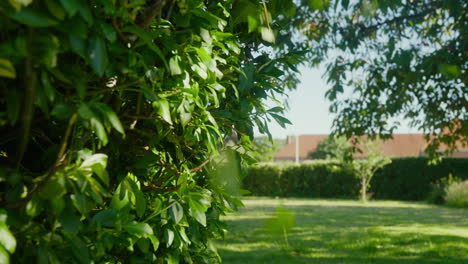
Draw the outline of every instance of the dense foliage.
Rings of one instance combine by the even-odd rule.
[[[252,143],[253,158],[259,162],[266,162],[273,161],[274,156],[279,149],[284,145],[284,140],[276,139],[271,139],[268,137],[265,136],[261,137],[255,137]]]
[[[468,208],[468,180],[466,180],[462,182],[457,182],[453,183],[447,187],[446,191],[445,200],[446,204],[450,206],[464,208]]]
[[[438,165],[427,165],[428,158],[393,158],[392,162],[376,173],[371,182],[370,192],[374,193],[374,197],[380,199],[403,200],[423,200],[427,199],[433,189],[433,185],[442,179],[452,177],[462,180],[468,179],[468,160],[457,158],[444,158]]]
[[[344,160],[347,158],[349,158],[352,152],[352,147],[346,137],[330,136],[318,144],[316,150],[308,154],[309,159],[333,159]]]
[[[244,178],[243,183],[246,190],[250,191],[252,195],[265,196],[300,197],[320,197],[327,198],[354,197],[358,195],[359,191],[359,180],[349,164],[334,160],[316,160],[298,165],[290,163],[266,163],[250,166],[248,175]]]
[[[253,195],[265,196],[332,198],[349,197],[357,197],[359,193],[360,179],[353,167],[346,163],[330,160],[324,161],[317,160],[297,165],[290,163],[265,163],[251,166],[247,177],[243,179],[244,188],[250,191]],[[462,179],[468,179],[468,159],[444,158],[442,162],[436,165],[428,165],[428,158],[394,158],[391,163],[376,172],[370,183],[369,193],[372,193],[372,198],[398,200],[426,200],[433,189],[433,184],[450,175]]]
[[[311,61],[315,63],[320,58],[324,58],[327,65],[326,75],[331,86],[326,96],[332,101],[331,111],[337,113],[334,125],[336,132],[349,136],[356,135],[374,135],[389,136],[399,125],[398,120],[405,118],[426,134],[429,141],[428,152],[435,155],[440,143],[459,148],[468,145],[468,122],[466,122],[468,101],[467,82],[468,52],[468,30],[466,19],[468,8],[468,2],[463,0],[421,0],[417,1],[395,0],[360,0],[356,1],[342,0],[310,1],[330,4],[324,6],[326,12],[316,13],[301,12],[297,19],[310,22],[304,31],[314,49]],[[456,146],[457,140],[462,144]]]
[[[283,107],[266,108],[262,100],[293,88],[297,82],[296,67],[303,59],[302,46],[291,43],[282,20],[292,17],[296,9],[292,1],[259,1],[236,0],[220,1],[184,0],[175,1],[113,0],[9,0],[0,2],[0,261],[7,264],[11,254],[12,263],[214,263],[219,261],[211,240],[223,234],[225,227],[218,217],[240,205],[230,194],[238,193],[239,175],[246,160],[253,160],[246,154],[250,149],[254,123],[262,133],[268,133],[266,122],[272,118],[282,125],[289,122],[281,115]]]

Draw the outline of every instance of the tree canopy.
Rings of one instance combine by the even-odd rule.
[[[312,159],[333,159],[344,160],[351,157],[352,151],[352,146],[349,142],[346,137],[340,137],[331,135],[324,140],[320,142],[317,146],[316,150],[308,154],[308,157]]]
[[[316,21],[307,32],[311,43],[317,43],[317,36],[321,36],[316,47],[320,51],[328,66],[326,74],[331,87],[326,96],[332,101],[331,111],[338,114],[333,126],[337,133],[349,136],[366,134],[389,137],[400,124],[395,120],[402,118],[409,120],[411,125],[420,129],[425,133],[430,144],[428,151],[434,155],[442,142],[451,148],[462,147],[455,142],[461,142],[465,147],[468,143],[468,128],[466,120],[468,103],[467,79],[468,37],[466,14],[468,10],[468,2],[460,0],[447,1],[433,0],[409,1],[398,0],[378,1],[362,0],[358,1],[336,0],[330,2],[325,11],[317,15],[311,14],[310,20]]]

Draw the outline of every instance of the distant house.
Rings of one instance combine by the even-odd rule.
[[[389,157],[412,157],[425,156],[424,150],[427,144],[423,134],[394,134],[393,139],[389,139],[381,142],[383,154]],[[299,160],[302,161],[308,160],[308,153],[315,151],[319,143],[327,138],[329,135],[322,134],[320,135],[303,135],[299,136],[298,152]],[[286,144],[275,154],[274,159],[276,161],[295,161],[296,157],[296,137],[288,137]],[[468,158],[468,149],[460,149],[452,154],[452,157],[459,157]],[[356,153],[355,157],[361,157],[365,155],[361,153]]]

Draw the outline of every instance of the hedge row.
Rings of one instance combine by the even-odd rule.
[[[244,188],[250,191],[252,195],[263,196],[333,198],[357,197],[359,193],[359,181],[356,174],[350,166],[336,161],[323,160],[309,162],[298,165],[290,163],[263,163],[250,167],[248,175],[243,181]],[[468,179],[468,159],[447,158],[437,165],[428,165],[427,158],[394,158],[392,163],[377,172],[371,182],[370,192],[374,198],[381,199],[414,200],[425,200],[429,194],[432,184],[450,174],[461,179]]]

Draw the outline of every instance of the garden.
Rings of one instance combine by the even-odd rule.
[[[468,187],[468,160],[447,158],[438,164],[428,165],[429,158],[395,158],[375,172],[369,183],[371,200],[362,200],[359,172],[349,162],[336,160],[316,160],[300,164],[286,163],[265,163],[252,166],[243,182],[250,195],[243,198],[245,207],[236,213],[229,214],[223,218],[229,225],[225,240],[218,241],[219,252],[225,263],[380,263],[465,263],[468,259]]]
[[[226,261],[271,263],[273,258],[287,262],[335,262],[390,261],[463,262],[466,257],[466,210],[420,204],[425,199],[448,206],[463,207],[466,203],[467,163],[442,157],[468,146],[467,105],[466,1],[289,0],[1,0],[0,5],[0,263],[80,264],[101,263],[211,264]],[[375,152],[368,160],[340,161],[327,160],[298,165],[255,165],[259,156],[254,141],[259,133],[274,142],[269,126],[273,123],[285,127],[291,123],[285,116],[289,103],[279,100],[296,89],[300,81],[301,67],[323,67],[329,88],[325,96],[335,117],[332,133],[350,139],[365,136],[371,139],[390,139],[403,118],[425,134],[427,159],[389,160]],[[282,198],[245,198],[246,209],[242,209],[243,186],[252,195]],[[359,198],[367,202],[319,199]],[[224,242],[219,242],[228,229],[233,230]],[[377,201],[373,199],[404,200],[409,202]],[[437,167],[424,167],[434,162]]]

